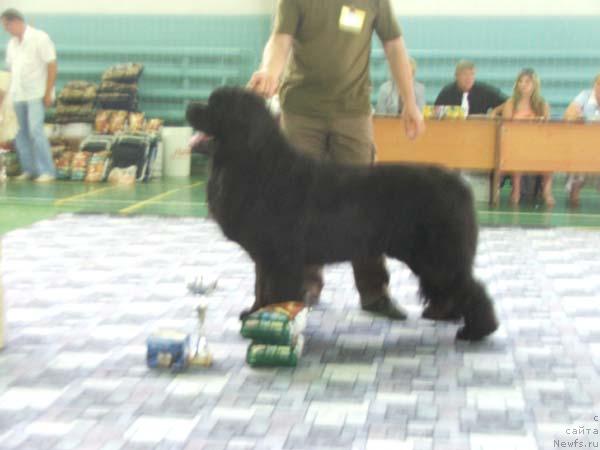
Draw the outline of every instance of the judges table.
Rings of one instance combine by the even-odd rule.
[[[426,134],[411,142],[405,135],[402,120],[394,117],[375,116],[374,123],[375,142],[377,149],[377,159],[379,163],[396,162],[408,162],[434,164],[439,164],[452,168],[479,170],[491,170],[495,167],[496,125],[495,120],[434,120],[426,121]]]
[[[500,154],[499,169],[504,171],[539,172],[584,172],[589,173],[600,172],[600,123],[573,123],[560,121],[552,122],[532,122],[504,121],[501,125],[500,134]]]
[[[498,205],[499,198],[498,181],[501,172],[600,172],[600,123],[578,123],[559,121],[506,121],[482,118],[462,120],[426,120],[426,134],[414,141],[408,140],[404,134],[402,119],[395,117],[374,116],[374,134],[379,163],[404,162],[424,164],[437,164],[456,169],[491,171],[493,175],[490,192],[490,202]]]

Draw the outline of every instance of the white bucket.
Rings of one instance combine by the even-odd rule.
[[[159,179],[163,177],[164,157],[164,144],[161,139],[157,144],[156,155],[152,164],[151,177],[153,179]]]
[[[162,141],[164,145],[164,151],[163,155],[164,161],[164,171],[163,175],[167,177],[189,177],[191,165],[191,150],[189,146],[189,142],[192,135],[192,131],[191,127],[165,127],[162,131]]]

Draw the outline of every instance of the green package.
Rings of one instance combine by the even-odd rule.
[[[288,322],[267,320],[250,318],[244,321],[241,331],[243,337],[252,339],[258,343],[265,343],[277,345],[290,345],[293,337],[291,332],[291,328]]]
[[[307,311],[303,304],[299,302],[287,302],[267,306],[256,311],[250,315],[242,322],[241,336],[251,339],[256,343],[260,343],[276,345],[292,345],[296,338],[304,329],[306,325]]]
[[[248,348],[246,360],[249,365],[253,367],[295,367],[297,364],[303,349],[303,337],[299,336],[294,345],[272,345],[253,342]]]

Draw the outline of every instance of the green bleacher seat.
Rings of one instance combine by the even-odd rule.
[[[145,69],[140,81],[140,108],[150,117],[159,117],[171,124],[183,124],[185,107],[190,99],[206,99],[212,90],[221,85],[245,85],[260,58],[259,53],[248,48],[199,46],[125,45],[70,45],[56,45],[59,58],[58,91],[70,80],[80,79],[99,82],[103,71],[113,64],[128,62],[144,63]],[[501,89],[507,96],[511,93],[515,78],[519,70],[524,67],[533,67],[540,74],[543,94],[551,105],[554,118],[560,116],[570,101],[582,90],[591,86],[593,76],[597,71],[597,52],[585,50],[577,51],[520,49],[516,50],[499,50],[411,49],[410,53],[418,62],[417,79],[426,86],[426,102],[432,103],[442,87],[453,79],[455,63],[461,58],[472,59],[478,66],[478,79],[488,82]],[[391,78],[382,47],[375,42],[371,58],[372,102],[376,103],[378,90],[382,83]],[[0,58],[4,58],[4,48],[0,48]]]

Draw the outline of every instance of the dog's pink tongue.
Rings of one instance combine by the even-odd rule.
[[[191,148],[193,148],[198,145],[202,142],[207,139],[207,137],[205,133],[201,132],[196,132],[191,138],[189,142],[190,149]]]

